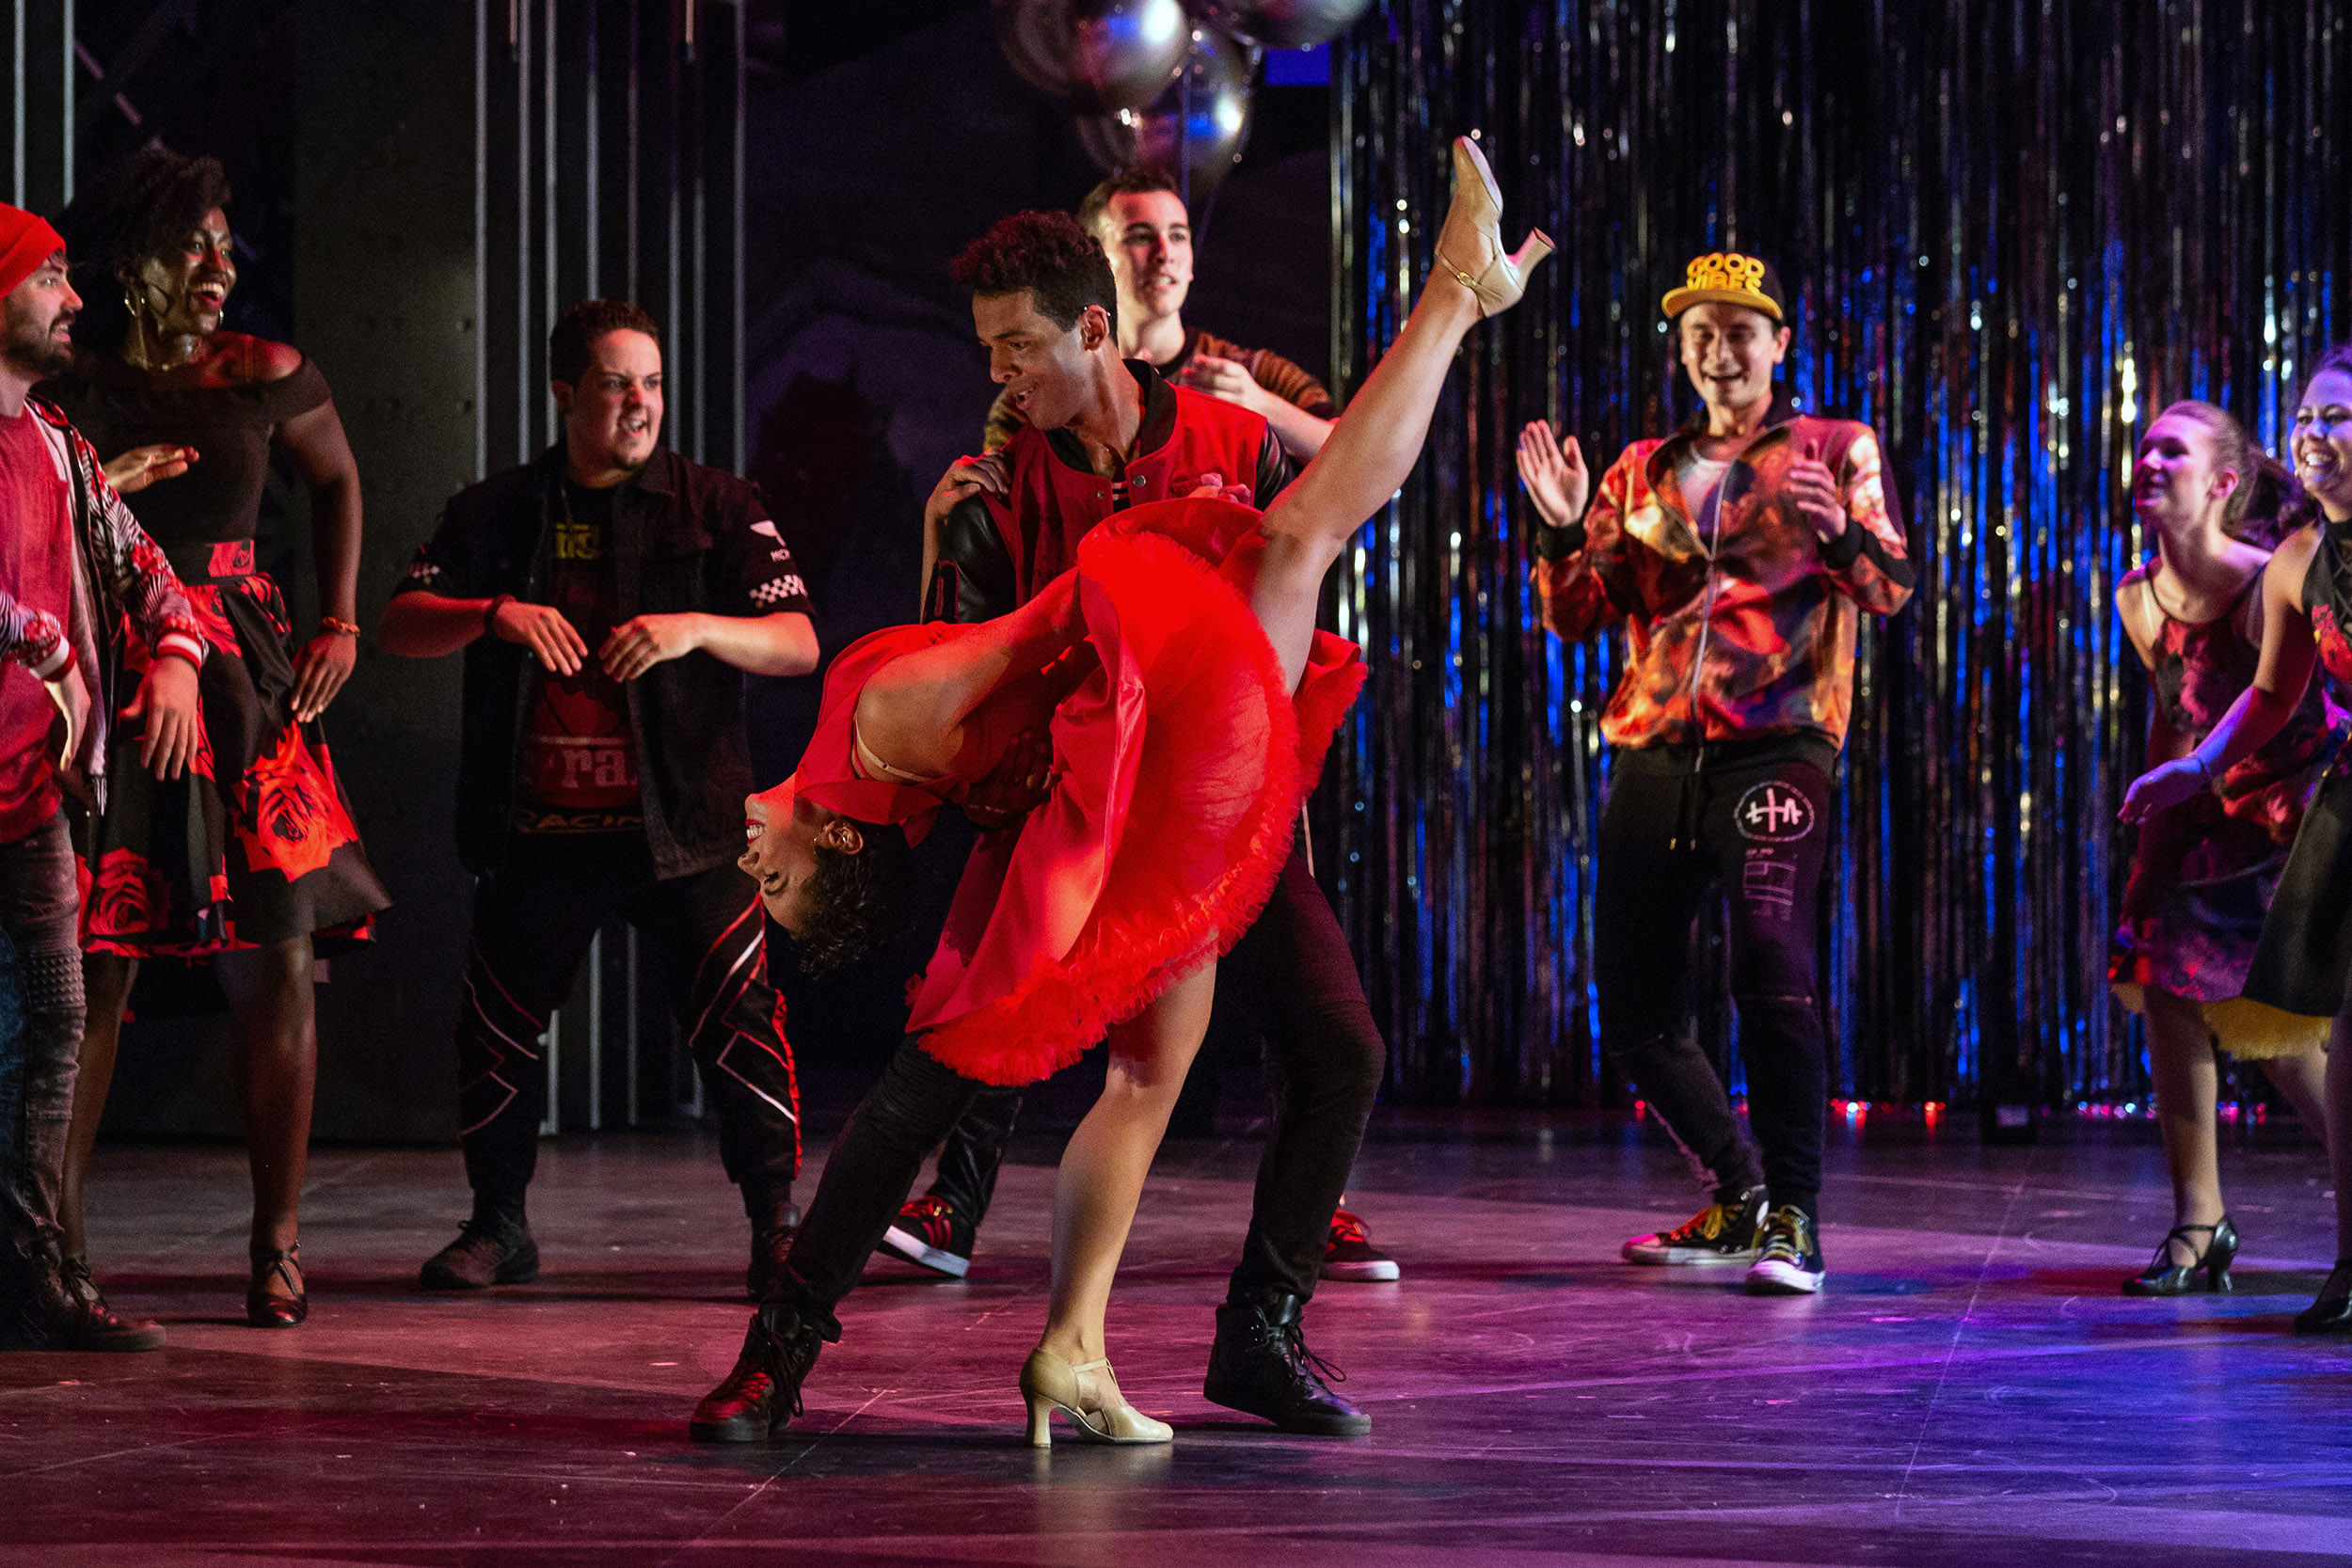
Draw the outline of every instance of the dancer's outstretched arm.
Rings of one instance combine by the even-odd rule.
[[[858,734],[869,749],[894,766],[918,774],[940,775],[951,770],[962,741],[961,725],[966,717],[1008,678],[1041,670],[1085,634],[1076,605],[1074,573],[1067,573],[1021,608],[931,647],[894,658],[874,674],[861,692],[854,716]]]
[[[1250,600],[1294,689],[1303,673],[1311,643],[1323,577],[1350,538],[1393,495],[1417,463],[1455,349],[1476,321],[1517,301],[1525,272],[1551,249],[1549,239],[1536,231],[1514,257],[1502,255],[1498,235],[1501,201],[1484,160],[1471,142],[1456,139],[1454,197],[1435,251],[1437,261],[1405,327],[1351,401],[1322,450],[1264,514],[1267,545]]]

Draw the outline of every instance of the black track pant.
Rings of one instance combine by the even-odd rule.
[[[469,1182],[480,1199],[518,1203],[533,1171],[548,1085],[538,1037],[565,995],[597,929],[614,915],[629,920],[653,957],[719,1122],[722,1160],[729,1179],[744,1188],[747,1206],[787,1198],[799,1161],[798,1099],[792,1059],[781,1025],[782,1004],[768,981],[762,913],[754,882],[731,863],[673,880],[659,880],[643,834],[515,834],[506,864],[476,888],[472,939],[457,1030],[460,1135]]]
[[[1229,1291],[1236,1301],[1277,1291],[1311,1298],[1320,1273],[1327,1233],[1384,1075],[1387,1051],[1370,1014],[1353,956],[1300,847],[1286,863],[1266,910],[1217,967],[1218,995],[1237,1000],[1268,1040],[1277,1077],[1275,1117],[1257,1178],[1251,1222]],[[909,1039],[842,1131],[790,1255],[792,1284],[803,1309],[825,1314],[851,1289],[933,1148],[959,1125],[982,1093],[996,1097],[991,1125],[1010,1128],[1004,1094],[951,1072]],[[985,1176],[969,1175],[970,1156],[943,1155],[943,1161],[966,1160],[964,1180],[991,1191],[1004,1138],[998,1132],[985,1142]]]
[[[1816,997],[1817,926],[1832,811],[1831,780],[1814,762],[1786,759],[1694,770],[1691,755],[1676,752],[1620,751],[1599,830],[1594,940],[1602,1044],[1695,1161],[1707,1167],[1724,1197],[1763,1180],[1773,1203],[1817,1209],[1827,1091],[1827,1044]],[[1681,1028],[1693,920],[1718,888],[1726,904],[1731,983],[1748,1083],[1749,1119],[1763,1158],[1744,1140],[1724,1085],[1703,1050]]]

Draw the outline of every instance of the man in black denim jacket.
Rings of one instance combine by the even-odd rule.
[[[661,357],[654,323],[633,305],[597,299],[567,309],[551,334],[549,364],[565,438],[536,462],[486,479],[453,499],[384,615],[386,649],[417,657],[467,650],[456,832],[463,860],[480,879],[458,1032],[460,1135],[475,1208],[457,1239],[422,1267],[423,1289],[474,1288],[535,1278],[539,1259],[523,1213],[547,1090],[539,1040],[597,929],[612,915],[629,919],[652,947],[720,1124],[722,1159],[754,1228],[750,1289],[758,1295],[798,1217],[789,1198],[799,1159],[796,1087],[779,997],[768,982],[757,887],[733,863],[743,847],[741,802],[752,787],[743,710],[743,674],[805,674],[818,657],[804,586],[754,485],[660,450]]]

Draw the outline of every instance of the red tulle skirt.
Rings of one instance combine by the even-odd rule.
[[[1228,950],[1263,910],[1293,846],[1302,802],[1364,674],[1356,646],[1320,632],[1296,696],[1287,690],[1273,650],[1237,584],[1248,580],[1259,540],[1256,512],[1226,502],[1173,501],[1132,509],[1087,536],[1074,567],[1081,610],[1101,668],[1056,708],[1052,727],[1058,773],[1052,796],[1012,833],[985,838],[969,862],[939,946],[915,992],[909,1027],[933,1057],[966,1076],[997,1085],[1025,1085],[1057,1071],[1205,961]]]

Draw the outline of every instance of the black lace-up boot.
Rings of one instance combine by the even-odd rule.
[[[1318,1435],[1361,1435],[1371,1432],[1372,1419],[1332,1389],[1327,1381],[1344,1381],[1344,1373],[1306,1348],[1301,1323],[1302,1299],[1294,1294],[1276,1291],[1243,1301],[1230,1301],[1217,1308],[1217,1327],[1202,1392],[1211,1402],[1267,1419],[1284,1432]]]
[[[698,1443],[755,1443],[769,1440],[803,1412],[801,1386],[821,1350],[823,1335],[788,1302],[765,1303],[753,1316],[735,1368],[699,1402],[690,1422],[690,1437]]]
[[[461,1225],[460,1236],[427,1260],[420,1271],[420,1288],[425,1291],[470,1290],[536,1280],[540,1266],[539,1251],[527,1227],[522,1198],[500,1199],[476,1194],[474,1213]]]
[[[762,1302],[780,1289],[785,1278],[785,1263],[801,1221],[799,1206],[784,1201],[763,1204],[755,1210],[747,1203],[752,1225],[750,1262],[746,1274],[746,1290],[753,1303]]]

